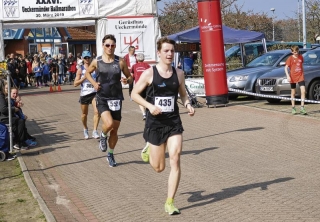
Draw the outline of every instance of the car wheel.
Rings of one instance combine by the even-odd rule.
[[[282,100],[280,99],[268,99],[266,100],[270,103],[278,103]]]
[[[308,94],[308,98],[311,100],[313,100],[320,101],[320,80],[317,80],[313,82],[309,88]]]

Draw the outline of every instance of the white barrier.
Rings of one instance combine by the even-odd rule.
[[[187,85],[189,89],[195,96],[204,97],[205,97],[204,79],[203,78],[201,79],[186,79],[185,81],[186,87]],[[248,92],[241,90],[230,88],[228,88],[228,91],[235,92],[247,95],[255,96],[258,97],[275,99],[288,100],[301,101],[301,99],[285,97],[268,95],[260,94],[256,93]],[[309,103],[320,104],[320,101],[310,100],[305,99],[304,101],[307,103]]]
[[[278,96],[274,96],[261,94],[248,92],[241,90],[231,88],[227,89],[230,91],[237,92],[243,94],[254,96],[266,98],[279,99],[283,100],[287,100],[302,101],[301,99],[285,97]],[[311,103],[320,104],[320,101],[310,100],[306,100],[305,98],[304,102]]]

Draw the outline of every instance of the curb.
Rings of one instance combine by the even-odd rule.
[[[28,172],[27,168],[20,152],[16,152],[17,154],[19,163],[24,176],[26,182],[33,196],[37,201],[39,205],[40,209],[44,214],[47,221],[48,222],[56,222],[56,221],[53,215],[38,192],[38,191],[33,182]]]

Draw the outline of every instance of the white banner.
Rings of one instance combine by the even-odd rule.
[[[157,31],[155,30],[155,26],[156,18],[152,17],[140,16],[136,16],[134,17],[108,17],[108,24],[107,33],[114,34],[117,40],[116,45],[115,54],[121,57],[125,56],[128,52],[129,46],[135,46],[135,53],[143,53],[145,57],[145,61],[153,62],[156,61],[156,47]]]
[[[185,79],[185,84],[186,86],[192,94],[196,94],[194,95],[201,97],[205,97],[205,88],[204,79],[202,78],[188,78],[190,79]]]
[[[6,21],[37,20],[45,20],[72,19],[93,17],[98,14],[98,9],[97,0],[22,0],[1,0],[0,11],[1,13],[0,20]]]

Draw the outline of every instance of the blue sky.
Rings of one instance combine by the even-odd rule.
[[[274,13],[275,17],[275,20],[281,19],[285,19],[289,17],[292,18],[296,18],[295,12],[296,13],[298,9],[298,0],[237,0],[237,4],[239,5],[243,5],[243,9],[244,11],[251,10],[255,12],[256,13],[263,12],[267,13],[271,16],[273,15],[272,11],[270,11],[271,7],[275,9]],[[162,1],[158,2],[158,8],[163,8],[164,4],[162,3],[167,2],[178,1],[180,0],[161,0]],[[299,0],[300,7],[301,9],[301,0]]]

